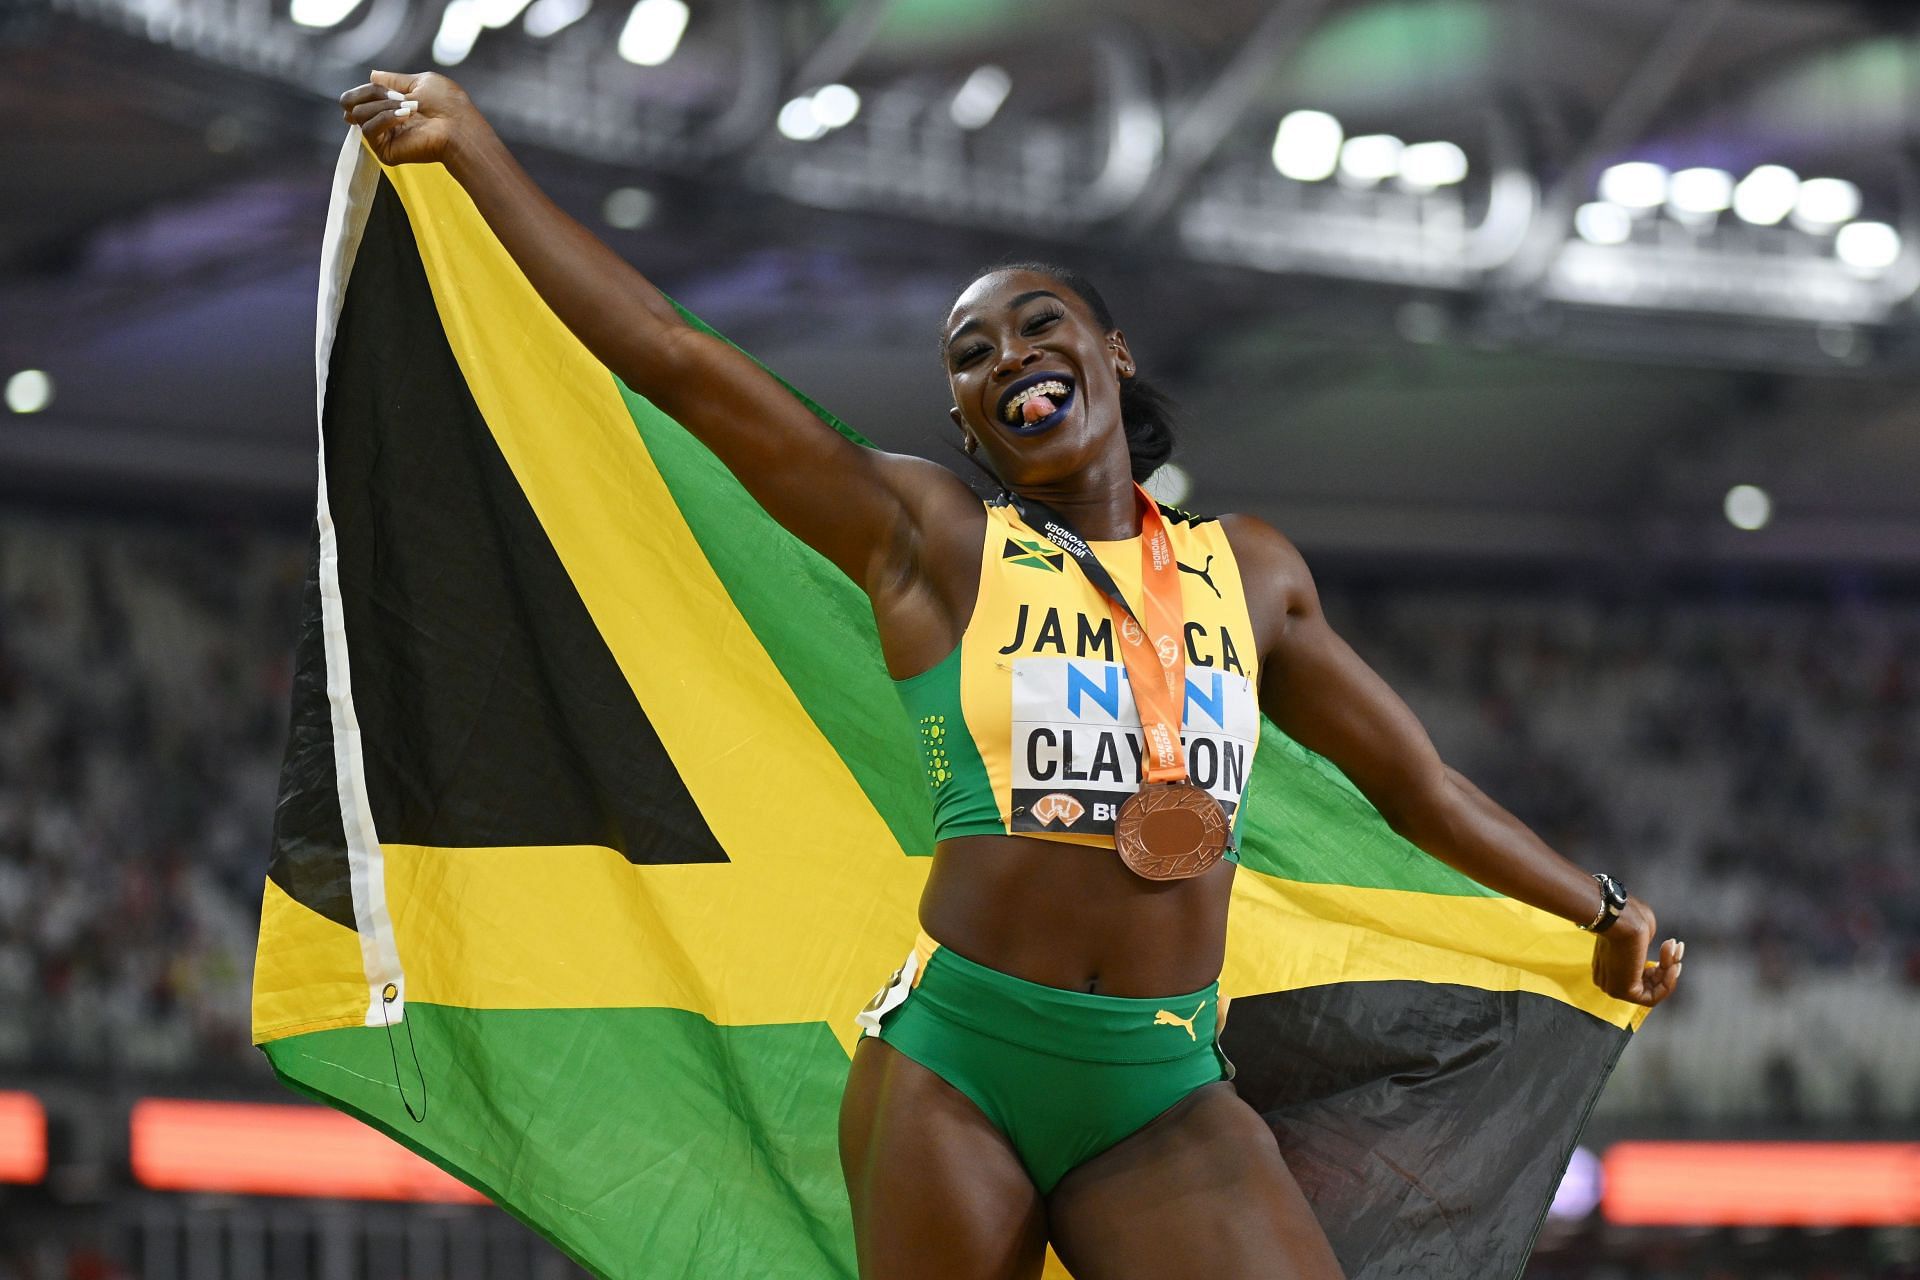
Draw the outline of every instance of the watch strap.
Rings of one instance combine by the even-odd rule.
[[[1607,932],[1618,919],[1627,904],[1627,894],[1624,888],[1616,879],[1604,873],[1594,873],[1592,877],[1600,888],[1602,897],[1601,907],[1593,920],[1587,924],[1578,926],[1587,931],[1597,934]]]

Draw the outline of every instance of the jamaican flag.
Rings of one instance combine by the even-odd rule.
[[[486,1193],[598,1274],[623,1277],[852,1277],[855,1268],[834,1124],[858,1009],[909,949],[931,845],[930,809],[910,727],[887,678],[866,600],[851,582],[773,523],[704,447],[599,366],[546,309],[443,169],[383,170],[354,136],[341,155],[323,255],[318,321],[321,462],[317,521],[255,978],[254,1036],[288,1086],[357,1115]],[[1352,1276],[1493,1276],[1518,1273],[1585,1115],[1639,1016],[1592,988],[1586,939],[1560,921],[1484,891],[1399,840],[1337,770],[1267,726],[1248,795],[1223,988],[1233,996],[1225,1038],[1243,1093],[1269,1120]]]

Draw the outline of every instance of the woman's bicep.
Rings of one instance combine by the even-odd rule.
[[[702,441],[779,524],[836,564],[861,587],[868,588],[902,552],[927,497],[916,489],[946,484],[965,492],[960,480],[929,462],[920,465],[855,443],[821,419],[780,382],[740,350],[707,333],[689,328],[676,331],[656,358],[670,364],[670,372],[649,369],[644,380],[655,388],[651,400]]]
[[[1336,764],[1389,821],[1397,825],[1440,787],[1446,771],[1427,733],[1411,709],[1329,624],[1303,559],[1289,541],[1263,524],[1240,534],[1251,605],[1263,605],[1268,637],[1263,649],[1260,698],[1263,711],[1290,737]]]
[[[1445,769],[1429,737],[1412,710],[1317,613],[1294,620],[1286,638],[1271,657],[1262,680],[1262,709],[1292,738],[1336,764],[1389,821],[1399,827],[1444,780]]]

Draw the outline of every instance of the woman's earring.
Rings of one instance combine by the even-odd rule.
[[[977,441],[975,437],[969,434],[964,437],[963,447],[963,451],[971,456],[976,452],[977,446]]]

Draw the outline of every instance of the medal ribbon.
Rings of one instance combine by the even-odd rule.
[[[1059,514],[1037,500],[1008,492],[1007,499],[1027,524],[1074,560],[1107,602],[1120,639],[1120,650],[1143,728],[1145,782],[1158,783],[1186,780],[1187,772],[1180,735],[1185,689],[1184,613],[1178,569],[1167,528],[1157,503],[1136,483],[1135,489],[1146,510],[1141,525],[1143,618],[1132,609],[1109,572],[1085,540]]]

